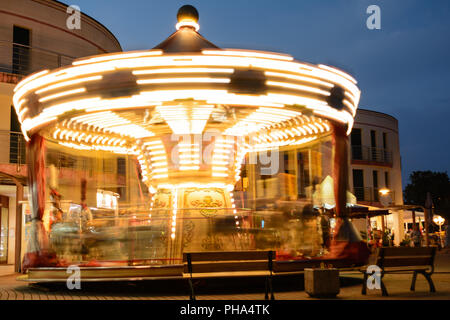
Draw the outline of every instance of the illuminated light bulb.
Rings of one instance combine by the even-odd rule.
[[[213,172],[212,175],[214,177],[228,177],[228,173]]]
[[[334,85],[330,83],[312,78],[304,76],[295,75],[291,74],[274,72],[266,71],[265,74],[267,76],[283,77],[284,78],[296,80],[313,83],[325,86],[332,88]]]
[[[168,175],[155,175],[151,178],[157,179],[168,178]]]
[[[222,155],[214,154],[213,159],[217,159],[228,160],[230,158],[229,155]]]
[[[153,163],[152,161],[152,166],[155,167],[162,167],[166,166],[167,168],[167,163],[165,162],[159,162]]]
[[[195,31],[198,31],[200,28],[199,24],[194,21],[181,21],[176,24],[176,29],[178,30],[183,27],[191,27],[195,29]]]
[[[275,86],[288,88],[311,92],[316,93],[327,96],[330,96],[330,92],[310,87],[303,85],[294,84],[281,82],[273,81],[266,81],[266,84],[269,85]]]
[[[202,53],[206,55],[232,55],[248,57],[254,57],[261,58],[274,59],[290,61],[295,60],[292,56],[284,54],[264,53],[266,52],[256,51],[252,51],[236,50],[229,49],[225,50],[202,50]]]
[[[355,84],[358,82],[352,77],[350,75],[335,68],[331,67],[322,64],[318,64],[319,68],[325,69],[340,75],[349,80]]]
[[[92,63],[105,61],[117,59],[125,59],[150,56],[160,55],[164,54],[162,50],[153,50],[151,51],[140,51],[125,53],[114,54],[104,55],[87,59],[80,60],[76,60],[71,64],[76,65],[88,64]]]
[[[135,75],[158,74],[166,74],[175,73],[173,74],[182,73],[233,73],[235,69],[225,68],[183,68],[177,67],[179,68],[154,69],[146,70],[138,70],[131,72]]]
[[[166,156],[155,156],[157,157],[152,157],[151,159],[153,163],[153,161],[162,160],[166,160]]]
[[[171,239],[175,239],[175,234],[173,232],[171,235]]]
[[[19,111],[18,113],[19,120],[20,118],[22,121],[24,114],[25,114],[30,110],[26,107]]]
[[[179,170],[183,171],[192,170],[199,170],[199,166],[181,166],[180,165]]]
[[[53,134],[53,138],[56,139],[57,139],[57,134],[61,131],[58,127],[54,132]]]
[[[167,78],[165,79],[148,79],[136,80],[137,84],[154,84],[175,83],[229,83],[231,80],[228,78]]]
[[[80,83],[93,81],[100,80],[104,77],[100,76],[91,76],[93,77],[89,77],[78,79],[56,83],[56,84],[45,87],[36,91],[36,94],[40,94],[49,91],[63,87],[72,85]]]
[[[230,170],[226,167],[213,167],[213,172],[220,171],[227,171]]]
[[[46,69],[41,71],[30,75],[18,83],[14,89],[14,92],[18,91],[21,88],[26,84],[39,77],[50,72],[48,71],[50,70]]]
[[[163,150],[159,150],[155,151],[151,151],[150,154],[150,155],[155,156],[153,155],[158,155],[165,154],[165,151]]]

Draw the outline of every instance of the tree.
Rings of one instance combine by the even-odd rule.
[[[406,204],[419,205],[424,206],[426,198],[427,192],[430,192],[435,209],[434,213],[441,215],[448,220],[450,217],[450,181],[447,172],[417,171],[413,171],[409,177],[410,183],[404,188],[404,198]]]

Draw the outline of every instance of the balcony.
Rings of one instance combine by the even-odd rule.
[[[44,69],[52,69],[71,64],[75,58],[67,55],[48,50],[18,44],[3,40],[0,40],[0,82],[6,82],[17,83],[23,77],[34,72]]]
[[[0,164],[13,164],[22,165],[26,163],[26,143],[22,133],[18,132],[4,131],[0,131],[0,150],[4,150],[0,155]]]
[[[362,187],[354,187],[353,189],[353,193],[356,197],[358,203],[363,202],[369,204],[374,204],[377,206],[381,206],[380,201],[380,197],[379,190],[384,188]],[[395,192],[391,191],[389,194],[393,204],[395,201]]]
[[[353,164],[368,164],[383,165],[392,166],[392,152],[386,149],[382,148],[377,148],[366,146],[351,146],[351,159]]]

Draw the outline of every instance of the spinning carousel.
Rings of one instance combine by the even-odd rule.
[[[27,77],[16,86],[13,101],[25,137],[28,142],[30,201],[30,225],[23,267],[33,279],[58,279],[57,270],[76,264],[99,271],[93,278],[108,277],[105,268],[115,268],[115,277],[142,277],[142,265],[155,266],[159,275],[163,267],[172,270],[184,251],[226,250],[235,249],[226,239],[216,243],[214,219],[231,217],[233,232],[243,232],[249,225],[240,219],[244,211],[258,216],[258,209],[236,205],[235,184],[242,179],[243,160],[250,155],[264,155],[271,161],[278,162],[274,151],[329,143],[331,151],[321,156],[320,178],[332,177],[335,199],[334,214],[338,219],[331,248],[327,252],[334,259],[355,259],[358,249],[348,249],[353,243],[358,247],[361,241],[346,218],[347,164],[347,136],[351,131],[360,96],[356,81],[348,74],[333,67],[301,62],[286,54],[248,50],[219,48],[199,34],[198,13],[192,6],[184,6],[178,11],[176,31],[153,49],[101,55],[78,59],[69,66],[53,70],[44,70]],[[102,258],[70,260],[55,251],[51,236],[59,222],[62,226],[67,216],[60,199],[70,199],[69,210],[78,205],[80,214],[95,226],[96,215],[100,209],[99,198],[110,191],[109,197],[113,228],[103,230],[106,240],[114,238],[113,231],[124,226],[129,231],[131,219],[142,213],[147,228],[160,233],[146,242],[160,241],[150,249],[142,249],[143,264],[133,269],[136,262],[128,254],[126,267],[113,258],[102,264]],[[69,178],[51,154],[51,149],[77,157],[133,159],[125,162],[126,175],[135,175],[122,184],[127,188],[138,190],[143,206],[133,209],[133,197],[118,194],[117,190],[92,178],[88,168],[73,169]],[[106,176],[108,172],[102,167],[100,174]],[[83,234],[88,229],[79,228],[78,234]],[[205,238],[213,244],[205,247]]]

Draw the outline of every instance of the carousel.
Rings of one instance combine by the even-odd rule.
[[[61,281],[67,278],[66,268],[73,265],[81,267],[83,280],[140,279],[148,277],[173,275],[182,272],[182,252],[250,250],[270,249],[277,251],[277,259],[291,260],[330,261],[341,266],[363,264],[367,257],[364,244],[348,219],[347,194],[347,136],[351,130],[361,93],[353,77],[337,68],[297,61],[290,55],[271,52],[219,48],[199,34],[198,11],[193,6],[183,6],[178,12],[175,32],[153,49],[100,55],[74,60],[72,65],[53,70],[43,70],[27,77],[16,86],[13,101],[27,144],[30,203],[24,211],[25,230],[22,267],[27,281]],[[289,160],[295,169],[291,172],[282,166],[287,154],[296,156]],[[273,200],[260,205],[261,193]],[[332,226],[326,223],[331,211],[336,223]],[[322,191],[325,180],[330,186],[325,197]],[[333,205],[327,205],[331,192]]]

